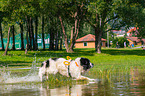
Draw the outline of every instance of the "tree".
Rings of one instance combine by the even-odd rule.
[[[16,4],[15,6],[13,1],[14,0],[12,0],[8,2],[4,0],[2,0],[0,4],[1,9],[0,12],[1,10],[4,14],[5,12],[3,20],[4,22],[5,23],[9,26],[10,26],[11,26],[11,27],[9,27],[9,28],[8,33],[7,46],[6,46],[4,55],[7,55],[8,47],[9,45],[10,31],[11,30],[12,24],[13,26],[16,19],[17,18],[13,17],[15,13],[14,11]],[[14,38],[13,39],[13,44],[15,43],[14,40]],[[14,29],[13,31],[12,29],[13,32],[14,33]],[[13,37],[14,37],[14,35],[13,33]],[[14,45],[13,46],[14,49]]]
[[[30,43],[31,49],[29,50],[33,49],[34,51],[34,45],[35,47],[34,40],[34,34],[33,21],[32,17],[30,17],[29,21],[30,19],[29,24],[30,22],[29,26],[30,25],[29,29],[30,27],[29,37],[30,35],[29,39],[30,37]],[[33,43],[33,47],[32,49],[32,45]]]
[[[35,38],[34,43],[35,41],[35,48],[34,46],[35,49],[33,50],[37,50],[38,49],[37,38],[38,26],[38,16],[35,16]]]
[[[136,28],[138,33],[137,36],[141,38],[140,39],[144,37],[145,37],[145,20],[144,22],[145,18],[145,4],[144,0],[136,0],[138,1],[135,0],[131,1],[130,2],[130,6],[128,8],[132,10],[133,10],[134,13],[130,16],[129,14],[128,18],[131,18],[131,21]]]
[[[27,30],[26,34],[27,44],[27,48],[31,50],[34,49],[32,50],[36,50],[38,49],[37,40],[38,20],[39,13],[40,9],[39,11],[40,7],[39,4],[39,0],[35,1],[36,0],[21,0],[17,3],[19,6],[16,11],[18,13],[19,13],[17,17],[19,17],[21,23],[21,21],[26,21]],[[35,21],[35,35],[34,34],[34,30],[33,21]],[[32,47],[33,44],[33,49]],[[35,38],[33,37],[35,36]]]
[[[131,25],[135,24],[136,23],[131,21],[133,21],[132,15],[134,18],[134,10],[137,10],[135,9],[139,7],[134,5],[138,5],[138,1],[134,0],[102,0],[93,0],[88,4],[87,9],[88,7],[88,15],[86,15],[86,19],[89,24],[94,28],[95,32],[95,49],[97,53],[101,53],[101,40],[102,34],[106,33],[107,32],[112,30],[117,29],[117,30],[126,25],[130,26]],[[108,24],[112,26],[109,28],[108,29]],[[142,2],[144,1],[142,0],[141,0]],[[138,16],[138,14],[135,15]],[[135,11],[138,12],[140,11]],[[133,2],[134,1],[136,2]],[[111,22],[113,23],[110,23]]]
[[[55,21],[56,17],[54,17],[51,15],[47,18],[49,18],[49,22],[50,22],[48,26],[49,26],[49,30],[50,32],[49,31],[50,35],[50,43],[49,50],[55,50],[54,46],[55,42],[54,43],[55,37],[55,32],[56,34],[55,29],[57,28],[55,24],[57,23]]]
[[[10,38],[10,33],[11,27],[9,27],[8,34],[7,44],[5,50],[4,54],[2,55],[7,55],[9,44],[10,39],[9,41]]]
[[[24,44],[23,31],[23,24],[21,24],[22,22],[19,23],[20,28],[21,38],[21,50],[24,50]]]
[[[126,46],[130,45],[129,44],[129,42],[126,38],[122,37],[117,38],[113,39],[113,42],[111,43],[113,43],[111,47],[114,48],[116,48],[116,44],[118,41],[119,48],[124,48],[124,42],[126,42]]]
[[[43,50],[45,50],[45,42],[44,37],[45,39],[44,33],[48,33],[48,32],[45,32],[45,28],[46,30],[45,25],[49,26],[47,27],[47,31],[51,31],[49,33],[50,33],[50,44],[49,48],[50,50],[54,50],[54,36],[55,32],[53,30],[53,26],[55,28],[57,28],[52,25],[54,24],[49,22],[52,22],[55,17],[56,19],[56,14],[55,16],[56,12],[56,8],[57,10],[56,5],[57,0],[40,0],[39,3],[40,8],[39,11],[40,9],[39,13],[41,17],[41,26],[42,30],[41,28],[42,32],[42,38],[43,46]],[[47,21],[47,23],[44,21],[48,19],[50,21]]]
[[[11,26],[11,27],[13,40],[12,46],[12,50],[15,50],[15,37],[14,30],[15,32],[14,25]]]
[[[0,34],[1,38],[2,50],[4,50],[3,38],[2,29],[1,22],[0,24]]]
[[[88,12],[89,12],[87,16],[86,17],[87,22],[94,28],[95,34],[95,49],[97,53],[101,53],[101,38],[103,33],[108,31],[112,30],[112,28],[107,30],[107,26],[108,22],[112,21],[110,20],[115,20],[116,23],[116,19],[119,17],[114,10],[115,10],[115,8],[113,4],[114,4],[113,1],[114,0],[93,0],[93,2],[92,0],[88,6]]]
[[[4,50],[3,38],[2,29],[2,23],[3,15],[4,13],[0,11],[0,18],[1,16],[0,21],[0,34],[1,38],[2,50]]]
[[[45,50],[45,44],[44,31],[44,16],[42,16],[42,23],[41,21],[42,27],[42,38],[43,46],[43,50]]]
[[[66,50],[66,51],[71,53],[72,51],[73,53],[73,48],[79,32],[81,23],[83,21],[86,9],[85,11],[84,7],[86,2],[86,0],[76,0],[78,1],[73,1],[66,3],[61,3],[63,4],[58,6],[59,8],[60,11],[61,9],[61,14],[59,11],[59,19],[61,24],[62,30],[64,37],[65,44]],[[66,30],[64,24],[65,23],[66,23],[70,25],[71,29],[70,33],[71,35],[69,40],[68,38],[68,34],[67,36]]]
[[[29,40],[28,34],[30,35],[29,36],[32,36],[29,34],[30,33],[30,27],[29,18],[30,17],[26,16],[26,21],[27,27],[26,38],[27,42],[26,46],[27,50],[30,49],[31,51],[31,45],[29,45]],[[30,40],[30,42],[31,42],[31,41]]]

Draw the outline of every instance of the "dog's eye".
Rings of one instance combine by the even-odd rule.
[[[85,64],[89,64],[88,60],[87,62],[86,60]]]

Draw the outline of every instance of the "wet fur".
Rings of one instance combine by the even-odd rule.
[[[51,58],[45,61],[41,64],[41,68],[39,70],[39,75],[41,82],[42,80],[42,78],[45,73],[48,80],[48,75],[51,74],[55,74],[59,72],[61,75],[65,76],[70,77],[69,72],[71,75],[71,77],[76,79],[77,80],[85,79],[89,80],[93,80],[89,78],[81,75],[81,73],[82,73],[88,70],[93,67],[93,65],[90,61],[89,59],[85,58],[75,58],[77,59],[70,61],[72,60],[67,60],[63,58]],[[69,71],[68,73],[68,65],[66,65],[65,66],[64,61],[66,61],[70,62]],[[77,62],[78,66],[76,64]]]

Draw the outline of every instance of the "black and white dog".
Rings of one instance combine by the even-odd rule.
[[[61,75],[74,78],[77,80],[81,80],[85,79],[90,80],[94,80],[87,77],[81,75],[81,73],[88,71],[88,70],[94,66],[94,64],[90,62],[90,60],[86,58],[77,58],[74,60],[67,60],[63,58],[51,58],[43,62],[39,70],[39,75],[41,82],[42,80],[42,78],[45,73],[48,80],[48,74],[56,74],[58,71]],[[66,63],[65,65],[65,62],[69,62],[68,66]]]

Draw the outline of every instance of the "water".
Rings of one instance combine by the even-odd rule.
[[[27,71],[27,75],[24,71],[24,73],[21,73],[21,75],[18,75],[18,71],[17,74],[11,74],[11,71],[1,71],[0,73],[1,73],[0,77],[0,81],[1,85],[3,83],[9,84],[7,83],[16,83],[31,82],[39,82],[40,80],[38,75],[38,71],[37,67],[34,67],[34,66],[30,68],[14,68],[11,70],[22,70],[23,72],[23,69],[30,69],[28,73]]]
[[[97,82],[86,82],[84,83],[76,82],[76,84],[69,84],[60,86],[52,87],[51,88],[50,84],[45,83],[41,83],[38,76],[38,69],[34,64],[31,69],[29,68],[28,67],[29,71],[28,70],[27,74],[19,76],[13,74],[12,76],[10,71],[1,73],[2,74],[0,78],[0,96],[45,96],[145,96],[145,70],[138,68],[130,68],[129,71],[123,71],[118,69],[118,71],[113,71],[107,74],[106,74],[94,73],[97,75],[95,75],[92,73],[87,74],[91,77],[91,74],[95,79],[96,77]],[[101,73],[105,73],[105,70],[104,72]]]
[[[114,83],[115,86],[112,85],[114,84],[109,84],[109,82],[104,82],[106,83],[100,82],[96,83],[86,84],[79,84],[68,86],[70,85],[64,86],[63,86],[51,89],[48,85],[38,84],[24,84],[20,84],[4,85],[0,85],[0,95],[3,96],[33,96],[31,95],[40,96],[144,96],[145,94],[145,86],[139,85],[138,84],[134,85],[130,84],[131,85],[126,85],[125,82],[118,83]]]
[[[40,82],[40,80],[38,74],[38,67],[35,66],[39,64],[35,61],[39,61],[36,59],[36,52],[33,59],[35,60],[32,62],[32,66],[31,67],[23,68],[11,68],[9,69],[8,67],[7,70],[9,70],[9,71],[5,71],[6,69],[5,67],[3,67],[3,70],[0,70],[0,83],[7,83],[5,84],[12,83],[17,83],[32,82]],[[16,74],[12,75],[11,72],[13,70],[22,70],[21,75],[22,76],[20,76]],[[26,72],[23,72],[24,69],[29,71],[28,73],[27,71],[27,75]]]

